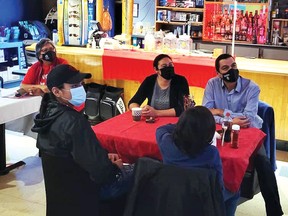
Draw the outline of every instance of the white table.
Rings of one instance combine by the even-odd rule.
[[[6,166],[6,152],[5,131],[5,123],[25,116],[39,111],[40,106],[42,97],[38,96],[28,96],[21,98],[17,98],[13,97],[16,91],[19,87],[17,88],[5,89],[1,89],[0,106],[0,175],[5,175],[11,170],[26,163],[22,161],[18,162],[9,166]]]

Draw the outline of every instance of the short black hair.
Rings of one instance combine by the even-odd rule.
[[[169,55],[165,54],[158,54],[160,55],[156,56],[153,62],[153,67],[157,69],[155,70],[158,70],[158,65],[159,61],[163,59],[164,58],[169,58],[171,61],[172,59]]]
[[[215,121],[213,116],[209,109],[203,106],[195,106],[194,108],[190,108],[183,112],[179,118],[178,122],[177,122],[175,130],[173,134],[173,139],[177,147],[185,154],[190,156],[194,156],[201,152],[206,146],[211,145],[215,132],[216,128]]]
[[[231,55],[226,53],[224,54],[219,55],[215,61],[215,68],[217,72],[219,72],[220,64],[219,62],[224,59],[227,59],[231,57],[234,59],[235,58]]]

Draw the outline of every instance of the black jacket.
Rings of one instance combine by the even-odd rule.
[[[175,75],[172,79],[171,81],[170,92],[169,101],[170,99],[170,108],[174,108],[176,113],[176,116],[180,116],[184,109],[183,102],[183,96],[185,95],[189,95],[189,86],[187,81],[185,77],[179,75]],[[141,84],[139,88],[136,93],[129,102],[128,106],[132,103],[136,103],[140,105],[143,103],[146,98],[148,98],[148,105],[151,105],[151,102],[153,94],[154,86],[157,78],[157,74],[153,74],[145,78],[145,79]]]
[[[82,114],[69,107],[59,103],[47,93],[42,100],[40,112],[35,119],[35,124],[31,130],[38,133],[37,146],[40,151],[52,156],[63,157],[68,157],[72,155],[72,157],[77,164],[89,173],[91,177],[96,183],[100,184],[109,182],[113,180],[119,171],[117,167],[108,159],[107,152],[101,147],[97,138],[89,123]]]

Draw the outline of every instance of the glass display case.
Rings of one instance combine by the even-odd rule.
[[[265,44],[269,38],[269,31],[268,33],[269,25],[269,1],[236,1],[238,2],[230,1],[212,1],[206,0],[204,4],[203,35],[203,40],[210,41],[232,41],[234,27],[235,25],[235,42],[240,43]],[[236,13],[234,16],[234,8],[236,5]]]

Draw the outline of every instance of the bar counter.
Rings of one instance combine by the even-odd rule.
[[[57,46],[57,55],[68,60],[68,62],[83,72],[91,72],[93,76],[90,81],[124,88],[124,100],[126,105],[135,92],[146,75],[154,73],[152,64],[154,57],[159,53],[150,53],[142,51],[120,50],[103,50],[65,46]],[[276,132],[276,138],[282,140],[288,141],[288,115],[286,115],[288,108],[288,61],[275,60],[251,58],[237,57],[236,60],[241,75],[252,80],[260,86],[261,91],[260,96],[260,100],[264,101],[271,105],[274,109],[275,114]],[[175,62],[175,69],[176,73],[187,76],[190,87],[190,93],[194,95],[197,104],[201,104],[204,91],[203,79],[206,82],[210,78],[216,75],[214,67],[214,59],[207,57],[197,57],[172,54],[171,55]],[[35,45],[33,45],[25,49],[35,50]],[[109,62],[104,60],[109,56]],[[200,69],[196,71],[192,68],[194,67]]]

